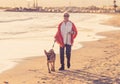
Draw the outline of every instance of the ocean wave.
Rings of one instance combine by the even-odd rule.
[[[0,23],[5,23],[12,22],[21,21],[25,21],[35,19],[31,17],[30,18],[18,19],[8,20],[4,21],[0,21]]]
[[[35,36],[30,36],[32,37],[12,37],[4,38],[0,38],[0,40],[14,40],[23,39],[21,40],[26,39],[38,39],[42,37],[37,36],[39,37]]]
[[[14,35],[27,33],[28,32],[3,32],[2,34]]]

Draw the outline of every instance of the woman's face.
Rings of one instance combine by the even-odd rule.
[[[64,20],[67,21],[69,20],[69,14],[65,13],[67,14],[64,14]]]

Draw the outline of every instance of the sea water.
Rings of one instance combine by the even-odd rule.
[[[2,72],[9,69],[13,67],[20,61],[24,58],[29,57],[44,56],[44,49],[48,50],[51,49],[54,41],[54,37],[57,31],[57,27],[60,22],[63,21],[63,14],[61,13],[47,13],[25,12],[0,12],[0,72]],[[113,16],[107,15],[97,14],[73,13],[74,14],[70,14],[70,20],[75,23],[76,26],[78,31],[78,35],[73,46],[73,50],[76,49],[81,48],[83,45],[80,44],[80,42],[88,41],[92,41],[101,39],[102,38],[106,38],[103,36],[99,36],[95,33],[107,31],[116,30],[120,29],[120,28],[99,24],[102,23],[106,20],[112,17]],[[54,49],[56,53],[59,53],[59,45],[55,44],[55,45]]]

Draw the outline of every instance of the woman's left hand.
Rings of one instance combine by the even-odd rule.
[[[73,34],[75,32],[72,31],[70,32],[67,33],[69,34]]]

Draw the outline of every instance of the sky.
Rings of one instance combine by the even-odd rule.
[[[78,6],[76,7],[89,6],[93,5],[100,6],[109,6],[113,5],[113,0],[38,0],[39,7],[40,6],[47,7],[49,7],[53,6],[51,7],[65,6],[69,6],[71,2],[71,6]],[[33,3],[33,0],[0,0],[0,6],[7,7],[15,7],[18,6],[16,7],[24,6],[22,7],[27,7],[28,3],[29,2],[32,7]],[[117,3],[119,3],[118,5],[120,5],[120,1],[120,0],[117,0]]]

